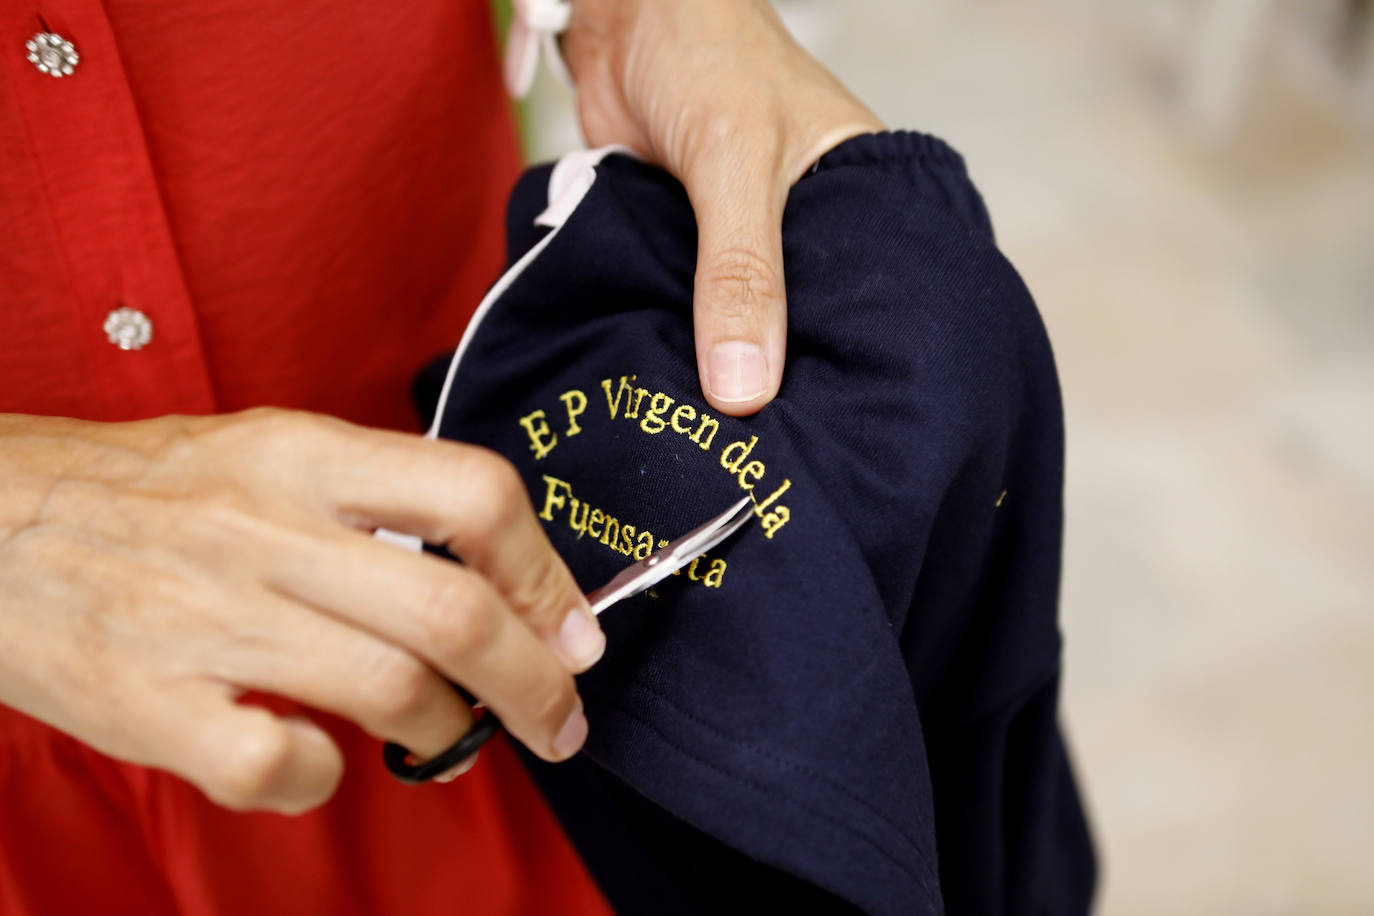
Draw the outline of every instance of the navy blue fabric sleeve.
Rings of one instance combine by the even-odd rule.
[[[750,493],[758,518],[745,532],[660,586],[605,613],[607,657],[580,681],[592,729],[582,765],[554,770],[530,764],[612,901],[626,912],[644,911],[645,885],[691,887],[702,911],[795,892],[818,905],[877,913],[1085,912],[1094,882],[1091,850],[1056,723],[1060,644],[1056,622],[1063,467],[1059,395],[1050,347],[1030,295],[994,246],[985,208],[952,149],[925,135],[898,133],[855,138],[825,156],[792,191],[782,224],[789,313],[788,363],[779,397],[754,418],[717,416],[699,394],[690,319],[696,226],[683,189],[663,172],[621,155],[603,161],[588,196],[486,316],[457,370],[440,433],[492,446],[518,465],[551,538],[585,588],[596,587],[633,559]],[[512,261],[544,235],[532,219],[545,206],[546,170],[534,170],[517,185],[508,218]],[[703,861],[741,890],[704,888]],[[628,878],[616,862],[644,861]]]

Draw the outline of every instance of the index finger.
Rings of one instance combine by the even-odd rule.
[[[488,581],[516,613],[576,671],[585,670],[601,656],[606,639],[572,575],[554,549],[537,518],[522,480],[511,464],[492,451],[475,446],[340,425],[348,447],[334,450],[330,461],[318,463],[312,477],[314,493],[333,515],[358,528],[382,527],[419,536],[428,543],[442,544]]]

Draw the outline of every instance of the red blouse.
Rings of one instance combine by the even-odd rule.
[[[121,421],[169,413],[208,413],[268,404],[322,411],[371,425],[415,429],[407,385],[421,364],[454,344],[502,260],[501,211],[519,161],[502,92],[486,0],[405,0],[399,3],[99,0],[0,1],[0,293],[5,329],[0,347],[0,410]],[[230,813],[169,774],[115,762],[26,717],[0,706],[0,911],[7,914],[126,913],[240,914],[606,913],[606,906],[508,747],[493,741],[474,770],[450,785],[401,787],[382,768],[378,743],[344,722],[323,719],[348,758],[344,782],[331,803],[302,817]],[[25,47],[39,32],[61,35],[66,45]],[[73,71],[57,79],[37,66],[50,63]]]

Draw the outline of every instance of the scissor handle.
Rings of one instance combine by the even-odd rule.
[[[419,784],[429,781],[451,769],[477,752],[501,727],[500,721],[489,709],[478,718],[470,729],[451,746],[439,754],[421,763],[411,763],[412,756],[409,750],[398,744],[388,741],[383,748],[383,760],[390,773],[400,782],[410,785]],[[465,689],[454,686],[470,706],[476,701]]]

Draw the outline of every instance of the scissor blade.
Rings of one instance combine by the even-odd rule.
[[[598,614],[615,603],[651,587],[692,562],[697,557],[719,544],[747,523],[753,514],[752,499],[746,496],[724,512],[645,558],[624,569],[605,585],[589,594],[587,598],[594,613]]]

